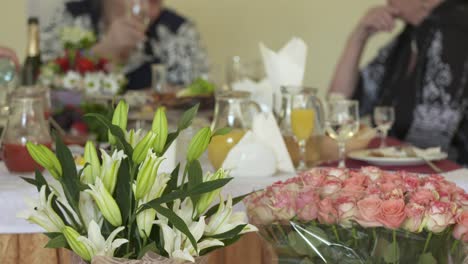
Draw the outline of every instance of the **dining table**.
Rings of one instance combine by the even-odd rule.
[[[37,197],[37,191],[34,186],[29,185],[17,175],[9,173],[3,163],[0,163],[0,264],[37,264],[41,263],[60,264],[72,263],[70,251],[63,249],[49,249],[43,248],[48,240],[40,227],[30,224],[23,219],[17,218],[17,214],[26,208],[24,198],[28,196]],[[228,247],[213,252],[209,257],[208,264],[251,264],[274,263],[273,259],[274,253],[258,234],[252,233],[246,235],[236,243]],[[296,175],[283,174],[270,177],[237,177],[224,188],[223,192],[235,196],[264,188],[269,185],[279,180],[285,180]],[[468,170],[450,160],[442,160],[434,163],[444,171],[444,176],[460,185],[467,190]],[[428,165],[422,165],[402,167],[382,167],[386,170],[404,170],[424,174],[435,172]],[[362,161],[346,160],[348,168],[358,168],[370,165]],[[402,144],[399,140],[388,139],[387,144],[391,146]],[[336,166],[336,162],[325,162],[320,166]],[[377,147],[378,141],[373,139],[368,147]],[[244,210],[243,204],[235,206],[235,210]]]

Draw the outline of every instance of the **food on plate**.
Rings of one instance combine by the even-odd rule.
[[[179,91],[176,95],[178,97],[187,97],[204,96],[208,96],[214,93],[215,87],[215,85],[201,78],[197,78],[195,81],[186,88]]]

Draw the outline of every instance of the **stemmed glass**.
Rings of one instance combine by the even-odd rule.
[[[339,161],[338,168],[345,168],[346,141],[353,137],[357,133],[359,129],[359,102],[352,100],[333,100],[328,103],[328,114],[325,126],[327,134],[333,139],[337,141],[339,153]]]
[[[303,171],[307,170],[306,159],[306,145],[308,140],[312,135],[314,131],[315,121],[316,117],[315,108],[315,96],[307,90],[305,90],[292,95],[291,102],[291,127],[295,140],[298,144],[300,153],[299,158],[299,163],[297,169],[299,171]]]
[[[388,132],[393,125],[395,118],[394,108],[389,106],[377,106],[379,107],[375,107],[374,112],[373,119],[374,117],[374,122],[380,132],[381,136],[381,139],[380,148],[386,147],[386,140],[388,133]]]
[[[141,21],[145,26],[146,27],[148,26],[150,22],[149,11],[149,7],[148,0],[128,0],[128,10],[129,16],[134,17]],[[144,43],[143,42],[138,44],[137,48],[139,52],[143,52],[144,47]]]

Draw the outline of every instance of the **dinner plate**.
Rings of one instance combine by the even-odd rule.
[[[426,162],[422,158],[416,157],[379,157],[369,156],[369,153],[374,149],[369,149],[365,150],[362,150],[350,152],[348,155],[348,157],[355,160],[364,161],[370,164],[380,166],[412,166],[424,164]],[[441,153],[436,153],[431,155],[427,157],[427,160],[432,161],[442,160],[447,158],[447,154],[443,152],[439,152]]]

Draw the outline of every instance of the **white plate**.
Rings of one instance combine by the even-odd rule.
[[[374,151],[371,149],[367,149],[369,150],[364,150],[354,151],[348,154],[348,157],[355,160],[365,161],[367,163],[379,166],[412,166],[424,164],[426,162],[422,159],[417,157],[377,157],[369,156],[369,152]],[[442,160],[447,158],[447,154],[442,152],[434,154],[427,157],[428,161],[433,161]]]

